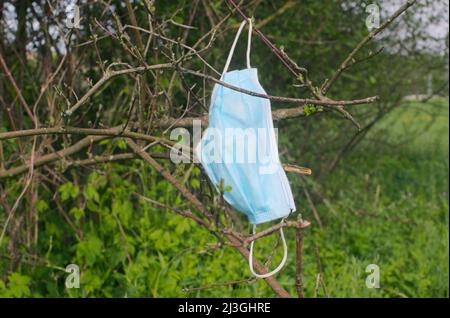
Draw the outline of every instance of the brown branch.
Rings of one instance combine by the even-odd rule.
[[[266,282],[279,297],[284,298],[291,298],[291,296],[280,284],[272,275],[271,277],[263,278]],[[235,237],[231,234],[225,234],[228,239],[244,258],[244,259],[249,260],[249,252],[247,248],[241,245],[240,246],[241,242]],[[255,269],[258,274],[263,274],[268,272],[267,268],[263,265],[256,259],[253,264]]]
[[[302,259],[303,253],[302,255],[303,241],[303,229],[302,227],[298,227],[296,233],[297,254],[296,267],[296,277],[295,282],[297,294],[299,298],[304,298],[303,286],[302,275]]]
[[[0,141],[3,140],[21,137],[27,137],[37,135],[60,134],[100,135],[104,135],[116,137],[128,137],[138,139],[155,141],[158,137],[154,137],[129,131],[123,131],[120,129],[121,125],[116,127],[101,129],[70,127],[57,127],[32,129],[0,133]],[[202,125],[207,125],[208,121],[208,115],[197,117],[171,118],[164,118],[160,119],[153,124],[161,128],[176,127],[192,127],[194,120],[201,121]],[[272,111],[272,117],[274,121],[298,117],[306,115],[304,106],[297,106],[299,107],[277,109]],[[372,98],[366,99],[365,102],[372,102],[378,98],[373,96]],[[358,100],[348,102],[355,102],[355,105],[358,104]],[[171,144],[167,139],[164,142]]]
[[[310,222],[306,221],[299,221],[301,222],[293,221],[285,221],[272,226],[266,229],[243,239],[243,242],[244,246],[250,244],[251,242],[263,237],[267,236],[280,229],[281,228],[289,227],[293,227],[298,229],[302,229],[307,227],[310,226]],[[231,234],[231,232],[230,231],[226,232]]]
[[[323,229],[323,225],[321,219],[317,210],[306,187],[303,188],[305,189],[303,189],[309,205],[318,224],[320,229]]]
[[[68,163],[67,168],[78,166],[82,166],[93,165],[97,164],[104,163],[119,161],[133,159],[137,157],[135,153],[121,153],[117,154],[102,156],[95,156],[94,158],[86,159],[75,160]],[[152,153],[150,154],[153,158],[164,159],[168,159],[170,158],[169,154],[163,153]]]
[[[285,66],[289,71],[292,74],[297,78],[301,73],[301,71],[306,73],[306,69],[299,68],[297,65],[293,65],[292,60],[286,57],[288,56],[278,48],[261,32],[258,28],[254,27],[253,30],[256,34],[271,50],[274,54]],[[243,19],[248,20],[249,18],[236,3],[232,0],[227,0],[228,3],[240,14]]]
[[[146,161],[150,164],[173,185],[181,192],[183,196],[191,202],[201,212],[209,219],[212,217],[200,201],[186,188],[182,185],[166,170],[149,155],[141,150],[131,139],[127,139],[127,142],[134,151]],[[100,136],[86,137],[76,144],[70,147],[52,154],[47,155],[40,158],[35,161],[35,167],[54,161],[77,152],[94,142],[105,138],[105,136]],[[224,234],[231,243],[240,253],[244,257],[248,259],[249,253],[247,249],[243,246],[242,242],[233,235],[228,233]],[[290,297],[289,293],[281,286],[275,278],[270,277],[265,279],[266,281],[280,297]],[[29,166],[24,166],[11,169],[7,171],[0,171],[0,177],[9,176],[23,172],[23,169],[27,170]],[[266,273],[267,270],[261,263],[257,262],[254,265],[256,270],[260,273]],[[256,235],[263,236],[269,235],[272,230],[269,229]],[[275,230],[278,228],[275,225]],[[118,130],[120,127],[116,127]],[[86,131],[87,133],[92,131]],[[292,223],[286,223],[289,225]]]
[[[134,10],[130,1],[131,0],[125,0],[126,5],[127,9],[130,19],[131,24],[136,27],[138,26],[137,20],[135,14],[134,15]],[[141,35],[140,34],[136,29],[135,32],[135,36],[139,49],[139,50],[143,50],[144,47]]]
[[[379,96],[373,96],[361,99],[347,100],[333,100],[326,98],[321,99],[299,98],[276,96],[258,93],[241,88],[227,83],[217,79],[212,76],[205,74],[181,67],[179,67],[180,70],[186,73],[204,78],[210,80],[227,88],[252,96],[268,99],[272,101],[306,104],[317,105],[329,107],[338,107],[371,103],[373,103],[379,100]]]
[[[8,139],[41,135],[58,134],[71,134],[97,136],[92,142],[97,141],[99,136],[103,139],[107,137],[111,137],[130,138],[138,140],[143,140],[151,142],[156,142],[170,147],[177,143],[167,139],[129,131],[122,131],[122,125],[110,128],[100,129],[73,127],[57,127],[33,129],[0,133],[0,141]],[[47,163],[51,163],[77,152],[90,144],[89,140],[83,138],[82,142],[83,148],[75,148],[70,147],[55,154],[46,155],[37,159],[35,163],[35,167],[41,166]],[[120,154],[93,158],[91,159],[79,160],[68,163],[68,167],[75,165],[88,165],[113,161],[130,159],[136,156],[133,154]],[[9,170],[0,169],[0,179],[5,178],[12,177],[25,172],[30,167],[29,163],[21,166],[8,169]],[[310,168],[301,167],[291,164],[286,164],[282,167],[288,172],[292,172],[309,175],[311,172]],[[168,154],[156,154],[156,158],[169,158]],[[181,145],[187,152],[192,153],[192,148]],[[195,118],[186,118],[191,124]],[[180,121],[183,125],[188,123]],[[72,152],[72,148],[77,151]],[[65,152],[68,148],[69,152]]]
[[[378,28],[372,31],[352,52],[333,76],[331,80],[326,80],[321,87],[321,89],[316,88],[308,78],[308,71],[304,68],[300,67],[283,51],[279,49],[260,31],[254,27],[254,31],[257,35],[271,50],[274,55],[283,63],[290,73],[306,87],[317,100],[324,101],[330,100],[325,96],[331,86],[341,74],[345,70],[350,66],[355,63],[354,55],[368,42],[390,24],[394,20],[416,2],[416,0],[409,0],[401,7]],[[337,105],[337,107],[333,107],[333,109],[341,113],[345,118],[349,120],[360,130],[361,128],[357,120],[341,106]],[[231,7],[239,13],[242,18],[247,20],[249,18],[233,0],[227,0]],[[318,102],[313,105],[320,105]],[[379,52],[372,55],[371,57],[379,53]]]
[[[121,137],[125,137],[152,142],[158,142],[164,144],[170,145],[174,145],[176,142],[166,139],[145,134],[134,132],[127,130],[123,130],[122,126],[118,126],[111,128],[99,129],[101,128],[91,128],[71,127],[59,127],[43,128],[15,131],[0,133],[0,141],[3,140],[21,137],[25,137],[41,135],[58,134],[68,134],[83,135],[100,136]]]
[[[156,69],[160,69],[173,67],[171,63],[166,63],[164,64],[159,64],[147,66],[143,66],[132,68],[116,71],[111,71],[107,70],[103,76],[71,107],[64,112],[68,115],[70,115],[75,111],[82,105],[105,83],[112,78],[117,76],[122,75],[141,72]]]
[[[283,167],[286,172],[293,172],[299,174],[306,175],[310,175],[312,174],[312,170],[309,168],[301,167],[296,165],[290,164],[284,164]]]
[[[208,123],[208,115],[204,115],[199,117],[187,117],[175,119],[176,118],[163,118],[158,120],[154,124],[161,128],[178,127],[192,127],[194,120],[201,121],[201,124],[206,126]],[[305,106],[296,106],[298,107],[277,109],[272,111],[272,119],[275,121],[286,119],[306,116],[305,110]]]
[[[122,154],[117,154],[102,156],[97,156],[93,158],[87,159],[75,160],[68,163],[67,168],[74,166],[78,166],[93,165],[101,163],[113,162],[132,159],[139,158],[135,153],[120,153]],[[311,175],[311,169],[290,164],[283,164],[283,167],[286,172],[293,172],[298,174]],[[151,153],[150,156],[154,158],[163,159],[170,159],[170,154],[166,153]]]
[[[41,157],[36,159],[34,162],[34,166],[35,168],[61,159],[67,156],[71,155],[80,151],[84,148],[90,145],[95,142],[107,138],[104,136],[89,136],[84,138],[75,144],[69,147]],[[6,170],[0,170],[0,179],[15,176],[23,173],[27,171],[30,167],[30,163],[17,167]]]
[[[181,210],[167,205],[151,199],[141,195],[137,193],[135,193],[138,197],[142,198],[145,201],[158,206],[160,207],[167,208],[182,216],[186,217],[191,219],[200,225],[204,226],[206,228],[212,232],[213,230],[210,224],[206,222],[202,219],[194,214],[190,211]]]
[[[384,47],[382,47],[377,50],[378,51],[373,52],[371,51],[366,57],[356,60],[355,59],[350,62],[346,67],[344,71],[347,69],[348,69],[357,64],[368,61],[368,60],[373,58],[380,54],[384,51]]]
[[[0,53],[0,63],[2,66],[9,80],[13,86],[14,90],[15,90],[20,102],[28,115],[32,121],[32,122],[36,124],[36,119],[29,106],[25,100],[22,94],[7,65],[2,55]]]

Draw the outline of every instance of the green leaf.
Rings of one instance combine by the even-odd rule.
[[[30,278],[30,277],[17,273],[11,273],[9,276],[9,292],[8,290],[9,297],[25,297],[30,296],[31,293],[29,288]]]
[[[72,182],[68,182],[60,186],[59,190],[61,197],[62,201],[65,201],[69,199],[70,198],[75,198],[78,196],[79,192],[79,187],[75,185],[74,186]]]
[[[127,149],[127,144],[125,140],[121,139],[118,139],[116,143],[119,149],[123,150]]]
[[[36,203],[36,209],[38,212],[42,212],[48,209],[48,203],[43,200],[38,200]]]
[[[190,181],[190,183],[193,189],[198,189],[200,186],[200,180],[195,178],[192,178]]]
[[[90,232],[85,239],[77,244],[76,251],[77,256],[81,261],[85,261],[87,265],[93,265],[102,253],[103,242],[96,236]]]
[[[99,273],[95,273],[91,270],[86,270],[83,274],[81,283],[85,292],[88,294],[90,294],[99,289],[103,283],[101,278],[100,277]]]
[[[84,215],[84,210],[80,208],[76,207],[75,207],[70,210],[70,214],[72,214],[78,222]]]
[[[126,200],[127,201],[121,201],[117,199],[116,198],[113,202],[112,207],[112,212],[117,215],[123,224],[123,225],[128,226],[128,225],[133,213],[133,207],[130,201]]]
[[[96,202],[99,202],[99,195],[97,191],[93,185],[92,184],[88,184],[84,189],[83,193],[85,197],[88,201],[92,200]]]

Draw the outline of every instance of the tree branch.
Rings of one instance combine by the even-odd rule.
[[[409,0],[404,4],[393,14],[382,24],[376,29],[375,29],[368,34],[353,50],[342,63],[330,80],[327,80],[322,87],[321,91],[324,96],[329,90],[334,83],[339,77],[349,66],[353,62],[356,55],[364,46],[378,34],[391,24],[393,21],[410,7],[415,4],[416,0]]]
[[[379,96],[373,96],[361,99],[349,100],[332,100],[328,98],[320,99],[298,98],[275,96],[258,93],[241,88],[227,83],[223,81],[217,79],[212,76],[191,70],[185,68],[179,67],[180,70],[186,73],[201,77],[210,80],[227,88],[252,96],[268,99],[272,101],[294,103],[317,105],[329,107],[336,107],[354,105],[373,103],[379,100]]]
[[[164,64],[159,64],[147,66],[143,66],[132,68],[116,71],[111,71],[107,70],[103,76],[71,107],[64,112],[68,115],[71,115],[93,95],[98,89],[110,79],[116,76],[134,73],[157,69],[169,68],[173,66],[172,63],[166,63]]]
[[[256,240],[262,237],[267,236],[283,227],[287,227],[302,228],[302,229],[307,227],[310,226],[310,222],[306,221],[299,222],[293,221],[285,221],[287,222],[280,223],[269,228],[265,230],[259,232],[245,239],[245,243],[248,244],[252,241]]]
[[[299,298],[304,298],[303,286],[302,275],[302,266],[303,250],[302,252],[303,246],[303,232],[304,228],[300,227],[298,227],[296,233],[297,256],[296,265],[296,288],[297,294]]]

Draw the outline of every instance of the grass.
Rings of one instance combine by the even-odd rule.
[[[326,290],[319,288],[319,296],[346,297],[448,297],[449,252],[448,229],[449,210],[448,203],[449,149],[448,100],[436,100],[426,104],[414,103],[405,104],[384,119],[353,154],[342,163],[327,182],[326,196],[331,203],[317,205],[324,224],[323,231],[313,226],[306,237],[305,279],[308,297],[314,294],[315,282],[312,278],[317,274],[318,267],[310,257],[319,248]],[[365,286],[366,268],[370,264],[377,264],[380,270],[380,289],[370,289]]]

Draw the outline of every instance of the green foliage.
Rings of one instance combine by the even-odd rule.
[[[310,116],[310,115],[315,113],[318,112],[322,112],[323,110],[323,106],[319,106],[311,105],[308,104],[304,106],[304,111],[306,115],[306,116]]]
[[[392,132],[391,141],[397,141],[414,122],[422,135],[414,142],[392,148],[382,148],[374,142],[366,142],[325,181],[326,189],[323,194],[327,201],[318,203],[317,208],[325,228],[319,229],[306,200],[301,197],[301,187],[306,186],[313,192],[320,190],[320,185],[308,178],[307,184],[301,186],[291,176],[298,209],[313,225],[305,232],[304,247],[304,284],[306,297],[313,297],[316,289],[316,277],[321,268],[326,289],[319,285],[318,297],[448,297],[448,179],[441,176],[448,171],[448,144],[446,138],[448,108],[444,110],[430,130],[423,128],[432,117],[419,111],[401,108],[385,120],[372,135],[376,136],[387,124]],[[216,239],[192,221],[137,197],[135,192],[171,206],[184,205],[179,193],[140,160],[125,164],[116,163],[103,165],[101,170],[90,172],[78,187],[69,181],[60,187],[59,192],[74,224],[70,225],[55,211],[55,206],[49,199],[52,194],[43,194],[37,205],[40,212],[40,223],[38,254],[45,257],[44,262],[31,266],[23,262],[18,270],[0,281],[0,296],[9,297],[41,296],[68,297],[252,297],[273,296],[273,291],[262,281],[186,293],[183,289],[250,277],[246,261],[230,247],[217,250],[208,248]],[[290,292],[295,293],[295,240],[293,231],[286,230],[289,249],[288,265],[277,277]],[[68,274],[63,269],[71,263],[80,265],[81,289],[68,289],[63,286]],[[378,264],[381,275],[381,289],[369,289],[365,287],[366,267],[370,264]],[[263,260],[269,255],[275,237],[271,236],[259,239],[255,251],[256,257]],[[193,189],[198,186],[198,168],[192,168],[188,180]],[[281,251],[277,250],[272,265],[281,260]],[[179,173],[179,178],[183,178],[189,169],[186,165]],[[232,190],[221,184],[224,191]],[[418,122],[412,120],[418,117],[423,118]],[[0,250],[6,250],[3,243]]]
[[[8,284],[6,284],[0,280],[0,297],[9,297],[13,298],[16,297],[29,297],[31,294],[29,287],[30,282],[31,278],[28,276],[23,275],[19,273],[14,272],[9,274],[8,279]]]
[[[78,196],[79,190],[78,186],[74,186],[72,182],[68,182],[60,186],[59,191],[62,201],[65,201],[69,199],[70,198],[75,198]]]
[[[319,252],[327,294],[336,297],[448,297],[449,250],[448,239],[449,214],[448,191],[448,101],[437,101],[434,112],[425,112],[423,104],[404,105],[384,120],[370,135],[360,148],[338,167],[337,171],[324,181],[327,186],[322,195],[328,200],[316,206],[324,226],[321,231],[315,222],[305,237],[305,286],[307,296],[313,296],[315,286],[314,278],[318,271],[317,260]],[[380,268],[380,289],[367,289],[364,283],[366,276],[365,269],[368,264],[377,264]],[[300,202],[300,208],[307,220],[315,220],[306,202]],[[380,135],[390,134],[387,140],[394,145],[379,144],[372,139]],[[308,187],[317,190],[318,184],[308,182]],[[320,287],[318,296],[326,296],[324,290]],[[413,131],[420,131],[419,138],[414,138]],[[434,106],[429,102],[427,110]]]

